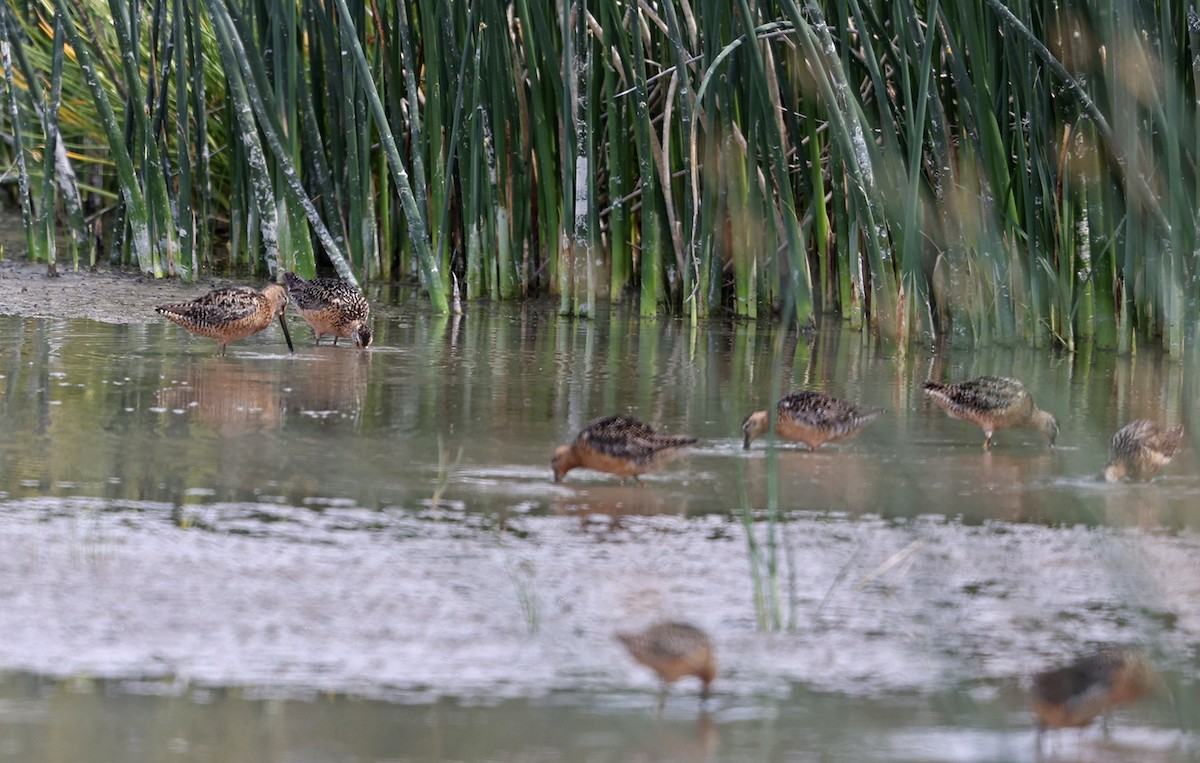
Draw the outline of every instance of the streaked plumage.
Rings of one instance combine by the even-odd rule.
[[[288,292],[297,309],[315,331],[317,345],[323,335],[333,335],[335,346],[339,337],[349,337],[359,349],[368,347],[372,339],[372,332],[369,325],[370,306],[363,294],[356,288],[339,278],[319,277],[307,281],[293,273],[285,272],[284,276]]]
[[[1040,732],[1049,729],[1086,727],[1098,716],[1107,716],[1115,707],[1133,703],[1163,683],[1148,657],[1134,649],[1107,649],[1080,658],[1066,666],[1041,672],[1034,676],[1031,692],[1031,704]]]
[[[619,633],[615,636],[622,642],[637,661],[651,668],[663,682],[664,693],[668,685],[684,677],[695,676],[702,682],[701,697],[706,698],[716,674],[716,664],[713,647],[709,638],[701,629],[687,623],[667,621],[654,624],[638,633]]]
[[[777,434],[786,439],[805,443],[809,448],[815,450],[825,443],[853,436],[881,413],[882,409],[864,409],[832,396],[817,392],[801,391],[787,394],[777,404],[775,425]],[[744,448],[749,448],[753,440],[769,430],[770,425],[769,412],[765,409],[748,414],[743,424]]]
[[[555,482],[561,482],[569,470],[582,467],[614,474],[623,480],[659,469],[676,456],[681,448],[696,442],[694,437],[662,435],[648,425],[631,416],[620,415],[601,418],[592,421],[580,432],[572,443],[557,448],[551,461]]]
[[[216,339],[221,347],[220,354],[224,355],[228,344],[262,331],[278,316],[289,350],[294,350],[284,318],[284,311],[287,304],[287,294],[282,286],[271,282],[260,291],[247,287],[227,287],[214,290],[190,302],[178,304],[156,306],[155,311],[195,334]]]
[[[1140,419],[1130,423],[1114,434],[1110,441],[1108,463],[1104,471],[1104,477],[1109,482],[1116,482],[1126,476],[1134,480],[1151,480],[1163,466],[1171,461],[1177,451],[1183,435],[1183,427],[1179,426],[1166,430],[1161,429],[1155,422],[1145,419]]]
[[[945,384],[930,381],[925,383],[923,392],[950,416],[974,423],[981,427],[985,433],[984,450],[989,449],[995,430],[1018,427],[1034,429],[1042,433],[1053,448],[1059,430],[1058,422],[1052,414],[1037,407],[1030,393],[1020,380],[1005,377],[984,376],[959,383]]]

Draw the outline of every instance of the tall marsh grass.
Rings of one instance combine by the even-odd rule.
[[[358,280],[420,280],[435,311],[449,311],[456,279],[466,299],[509,300],[553,294],[562,313],[592,315],[600,301],[634,301],[643,315],[771,317],[803,326],[827,316],[897,341],[942,339],[1073,347],[1082,342],[1126,352],[1151,344],[1182,354],[1195,340],[1198,246],[1200,43],[1184,4],[1061,0],[643,0],[351,3],[341,0],[154,0],[23,0],[0,9],[1,157],[27,228],[30,258],[79,266],[107,258],[155,274],[192,278],[208,268],[315,271],[319,266]],[[54,250],[55,220],[71,234],[71,252]]]

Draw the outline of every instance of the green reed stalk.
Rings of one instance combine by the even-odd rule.
[[[179,177],[175,198],[176,217],[178,222],[179,267],[182,274],[198,273],[199,265],[195,236],[197,226],[192,201],[193,184],[192,175],[192,148],[195,144],[192,139],[188,105],[189,72],[187,49],[189,38],[186,28],[189,23],[183,0],[174,0],[172,6],[170,51],[173,55],[174,73],[176,155]],[[164,94],[168,90],[164,81]]]
[[[449,81],[456,95],[451,110],[451,130],[446,145],[445,168],[442,173],[448,184],[443,193],[442,226],[437,237],[438,243],[436,261],[448,268],[450,264],[450,255],[443,255],[448,246],[447,234],[449,223],[450,202],[455,196],[454,182],[458,157],[461,152],[471,157],[478,148],[471,145],[470,133],[462,130],[465,94],[468,80],[468,66],[473,48],[471,35],[477,28],[475,12],[476,6],[472,5],[466,17],[467,38],[459,55],[456,51],[456,44],[451,28],[454,22],[450,15],[444,15],[441,20],[445,30],[444,43],[451,56],[460,60],[457,72],[447,71],[447,75],[454,75]],[[477,191],[470,199],[460,199],[460,217],[468,221],[477,221],[479,199]],[[467,186],[468,190],[479,188],[478,174]],[[469,167],[468,172],[478,173],[478,163]],[[480,283],[478,287],[481,292],[487,287]],[[471,125],[476,121],[468,115]],[[477,246],[480,240],[477,233]]]
[[[469,176],[462,190],[462,213],[467,227],[466,246],[466,285],[469,296],[477,297],[487,293],[490,279],[486,278],[487,271],[484,264],[484,241],[486,226],[482,198],[483,170],[483,124],[482,108],[477,107],[470,110],[470,128],[464,136],[464,148],[467,152]],[[470,103],[479,105],[482,95],[482,35],[477,35],[474,53]]]
[[[629,196],[631,190],[628,143],[625,138],[624,126],[629,112],[624,99],[618,97],[622,73],[613,57],[604,57],[604,105],[608,108],[605,116],[609,206],[608,213],[610,274],[609,279],[609,298],[612,303],[620,301],[633,276],[633,253],[630,245]],[[620,20],[615,3],[604,2],[601,7],[604,50],[611,51],[617,43],[615,39],[620,29]]]
[[[365,225],[369,215],[366,208],[372,204],[367,177],[363,173],[363,158],[369,154],[368,141],[364,141],[363,131],[364,111],[359,91],[359,68],[351,56],[341,55],[338,59],[339,67],[330,73],[332,78],[341,79],[338,91],[342,121],[341,137],[344,154],[345,180],[344,184],[347,224],[347,258],[353,263],[363,263],[369,245]],[[356,4],[358,18],[344,23],[354,24],[355,31],[361,25],[362,5]],[[342,49],[346,45],[347,33],[340,27]]]
[[[817,256],[818,270],[817,276],[818,282],[814,290],[814,297],[817,301],[817,309],[826,314],[832,314],[837,304],[835,289],[836,273],[829,246],[832,233],[832,224],[825,198],[826,194],[825,186],[827,182],[822,167],[822,158],[824,146],[816,117],[819,108],[816,104],[804,101],[800,108],[809,116],[804,121],[803,149],[806,157],[811,197],[810,210],[813,216],[812,237]]]
[[[8,113],[13,135],[13,151],[17,168],[19,201],[29,256],[32,260],[50,262],[53,268],[53,243],[44,222],[44,216],[39,212],[34,203],[31,179],[26,154],[22,115],[18,106],[19,95],[13,74],[11,37],[5,13],[0,10],[0,65],[3,69],[6,86]]]
[[[790,302],[794,305],[790,317],[799,325],[805,325],[812,320],[811,278],[806,260],[802,251],[795,202],[788,173],[784,134],[776,106],[779,100],[777,92],[771,92],[770,83],[774,80],[769,74],[766,59],[757,44],[747,46],[756,76],[752,81],[758,89],[756,93],[765,131],[765,151],[769,158],[773,181],[773,189],[780,199],[774,213],[782,218],[786,240]],[[746,36],[753,38],[756,23],[746,0],[739,0],[738,7]]]
[[[573,136],[573,145],[565,145],[563,166],[564,209],[572,210],[573,221],[568,247],[567,260],[571,272],[563,290],[560,312],[569,312],[582,316],[591,315],[595,308],[596,289],[592,221],[595,194],[594,175],[595,158],[592,149],[592,137],[594,130],[593,104],[595,100],[591,36],[587,27],[587,10],[585,2],[577,2],[564,16],[563,70],[571,73],[564,80],[564,102],[569,106],[564,112],[563,136]]]
[[[300,143],[304,146],[303,165],[314,193],[320,200],[323,215],[313,212],[309,217],[317,217],[325,223],[332,241],[332,246],[323,245],[327,251],[346,252],[348,241],[339,201],[341,197],[339,181],[331,170],[325,146],[326,141],[319,127],[325,115],[325,110],[318,116],[319,104],[324,103],[324,73],[334,71],[328,64],[313,71],[311,79],[300,75],[295,82],[298,118],[301,136]],[[322,52],[315,55],[328,61],[332,35],[324,36],[318,32],[330,26],[322,8],[316,2],[304,2],[305,22],[309,38]],[[341,140],[344,130],[334,128],[330,131],[328,153],[335,157],[343,154]],[[307,272],[303,264],[297,263],[298,273],[307,278],[315,274]],[[331,102],[339,102],[337,94],[328,94]],[[334,262],[336,268],[340,274],[343,269]],[[334,114],[329,114],[330,120],[338,119]],[[338,109],[334,109],[336,115],[342,112]]]
[[[558,123],[556,116],[560,108],[558,97],[562,90],[558,56],[554,53],[560,44],[555,36],[555,27],[545,19],[546,7],[535,0],[516,0],[526,66],[524,75],[529,81],[529,98],[523,120],[530,134],[537,176],[538,240],[545,258],[547,290],[552,292],[558,288],[558,244],[563,234],[561,227],[563,211],[560,207],[562,196],[555,188],[552,179],[558,177],[559,152],[556,148]]]
[[[122,5],[121,0],[108,0],[118,45],[125,53],[121,58],[128,93],[126,113],[132,118],[129,126],[133,135],[133,149],[138,160],[139,182],[143,187],[149,230],[153,243],[151,250],[155,259],[155,276],[161,276],[164,258],[167,272],[175,273],[176,227],[167,191],[157,135],[150,118],[153,107],[152,99],[140,72],[140,47],[134,44],[141,22],[141,2],[130,0],[128,6]],[[153,83],[152,73],[148,73],[147,79]]]
[[[694,324],[701,313],[699,301],[693,298],[700,279],[698,245],[695,234],[696,218],[698,214],[698,192],[694,185],[695,167],[694,144],[690,143],[681,153],[681,174],[683,181],[680,208],[677,215],[682,251],[678,252],[682,295],[688,295],[688,312]],[[679,133],[686,138],[692,135],[692,125],[695,118],[694,112],[696,107],[690,73],[687,63],[691,57],[686,48],[674,3],[663,3],[663,8],[675,70],[673,81],[679,82],[678,97],[680,110]],[[664,120],[663,129],[664,137],[662,141],[664,153],[669,151],[670,143],[668,136],[669,120]],[[669,186],[670,178],[663,179],[664,186]]]
[[[785,11],[796,30],[799,41],[822,98],[827,105],[829,122],[833,134],[841,145],[851,199],[863,224],[863,238],[870,267],[874,311],[877,324],[886,332],[894,331],[898,290],[890,261],[884,254],[885,244],[879,232],[884,219],[876,185],[876,163],[873,158],[871,145],[866,138],[870,131],[856,102],[852,100],[850,87],[841,65],[836,59],[823,56],[821,51],[837,49],[822,18],[818,15],[815,22],[821,34],[801,16],[795,4],[787,0],[784,4]]]
[[[50,80],[50,93],[43,120],[42,194],[39,211],[42,217],[40,228],[47,242],[49,269],[52,274],[57,272],[57,254],[53,215],[55,205],[58,174],[56,170],[57,159],[60,154],[58,118],[61,106],[65,36],[61,15],[55,13],[55,23]],[[76,246],[72,246],[72,268],[78,269],[78,244],[80,240],[78,232],[82,226],[72,225],[76,235]],[[36,90],[31,88],[30,95],[36,98]]]
[[[494,265],[490,293],[492,299],[513,299],[519,291],[512,253],[512,218],[509,199],[501,184],[502,177],[508,177],[515,182],[520,182],[513,171],[508,149],[509,137],[504,130],[494,131],[492,115],[496,115],[495,124],[503,126],[514,122],[511,92],[508,87],[491,87],[491,99],[481,99],[475,108],[480,119],[481,135],[487,172],[487,196],[491,238],[495,248]],[[505,73],[500,83],[512,82],[511,59],[508,49],[508,35],[503,33],[505,20],[499,8],[493,5],[484,9],[491,14],[479,36],[489,71]]]
[[[51,196],[45,205],[45,215],[53,208],[55,194],[61,200],[71,234],[73,247],[72,262],[74,267],[78,267],[80,249],[87,248],[91,265],[96,251],[91,247],[84,216],[83,205],[74,163],[68,154],[62,134],[59,116],[64,84],[68,82],[63,69],[65,34],[61,14],[51,9],[48,13],[54,17],[54,33],[49,63],[51,92],[48,97],[43,93],[39,73],[33,66],[27,53],[27,44],[20,33],[18,19],[11,13],[7,14],[6,20],[13,57],[28,90],[33,109],[42,125],[46,149],[43,159],[43,183],[53,183],[49,190],[43,185],[43,196],[49,192]],[[49,230],[53,225],[53,220],[46,215],[43,224]]]
[[[410,143],[412,148],[410,156],[414,184],[413,189],[417,206],[421,209],[428,209],[426,176],[422,149],[425,145],[422,129],[421,110],[415,106],[420,100],[416,74],[418,70],[417,62],[413,54],[407,3],[398,3],[396,10],[396,19],[403,65],[405,88],[405,93],[409,106],[407,114],[408,119]]]
[[[730,131],[726,140],[725,148],[721,153],[724,164],[722,175],[727,179],[726,203],[727,213],[731,220],[731,256],[734,266],[734,311],[737,316],[751,319],[756,318],[758,309],[757,284],[758,259],[753,255],[754,243],[751,237],[755,227],[751,200],[750,157],[744,138],[734,125],[730,124]]]
[[[584,12],[577,0],[571,0],[560,11],[561,67],[563,74],[560,85],[562,109],[559,130],[560,180],[564,217],[571,216],[577,221],[569,234],[565,231],[557,246],[557,258],[559,262],[557,290],[559,295],[559,315],[574,315],[577,307],[575,283],[582,276],[579,261],[583,254],[577,243],[577,234],[581,224],[578,220],[581,201],[576,186],[578,179],[576,169],[580,139],[576,127],[579,104],[579,61],[575,52],[578,24],[572,21],[581,18]]]
[[[361,46],[353,33],[353,25],[350,13],[344,0],[335,0],[342,27],[342,42],[358,67],[360,76],[360,85],[369,102],[370,109],[376,121],[384,151],[398,192],[407,217],[409,231],[418,252],[418,259],[421,264],[424,284],[435,312],[444,313],[449,310],[446,290],[438,264],[433,258],[425,210],[419,209],[409,179],[409,174],[400,156],[377,90],[370,78],[370,70]]]
[[[273,36],[276,53],[275,96],[276,109],[284,124],[281,143],[286,149],[289,165],[294,168],[304,167],[306,161],[302,141],[303,130],[301,113],[302,103],[299,93],[303,85],[308,53],[303,44],[300,32],[303,28],[302,5],[294,1],[271,8],[276,27]],[[286,223],[290,234],[284,255],[293,271],[305,277],[316,272],[316,257],[308,227],[307,211],[300,199],[307,198],[307,192],[302,195],[290,194],[287,168],[276,163],[273,169],[276,179],[276,196],[286,207]],[[377,242],[372,224],[371,243],[372,260],[362,265],[360,272],[365,278],[379,271]]]
[[[696,249],[698,273],[693,294],[684,298],[693,300],[697,303],[693,310],[696,317],[707,318],[720,307],[723,263],[720,240],[722,234],[721,223],[728,219],[728,209],[725,183],[707,182],[702,185],[702,197],[696,206],[699,211],[699,222],[693,229],[695,235],[698,230]],[[714,139],[706,142],[703,158],[706,167],[717,168],[720,163],[717,152],[721,144]],[[706,119],[706,133],[711,134],[716,119]],[[697,164],[699,157],[693,161],[693,168]]]
[[[256,232],[258,237],[248,242],[248,252],[260,251],[273,279],[280,267],[278,240],[278,222],[271,178],[268,176],[266,155],[261,144],[249,90],[254,84],[251,77],[245,76],[240,64],[246,62],[245,52],[238,49],[235,39],[237,35],[223,0],[206,0],[206,4],[221,43],[219,47],[229,78],[231,106],[235,110],[239,144],[247,155],[246,162],[245,191],[248,195],[250,217],[247,221],[247,231],[252,237]]]
[[[164,274],[156,251],[152,245],[147,207],[135,174],[132,158],[127,150],[106,92],[102,86],[92,63],[91,56],[74,23],[68,21],[64,25],[68,39],[74,50],[86,84],[92,95],[119,179],[119,187],[125,205],[126,223],[131,231],[133,249],[141,271],[160,277]],[[55,0],[59,13],[66,19],[70,19],[71,15],[66,0]]]
[[[195,156],[195,189],[199,196],[198,223],[195,227],[194,250],[192,274],[197,274],[211,249],[211,221],[213,217],[212,178],[212,168],[208,148],[210,135],[203,61],[204,41],[201,32],[199,19],[193,14],[187,14],[186,21],[187,66],[183,68],[190,73],[189,85],[190,108],[194,118],[194,142],[187,147]]]
[[[659,302],[666,296],[662,279],[662,250],[664,246],[658,208],[659,196],[652,142],[652,119],[649,109],[646,70],[646,58],[641,30],[645,22],[640,5],[634,12],[631,31],[634,93],[634,123],[641,190],[640,263],[641,291],[639,308],[641,316],[657,315]]]
[[[208,7],[220,40],[222,53],[230,58],[229,64],[230,80],[240,110],[238,124],[246,124],[253,133],[255,125],[254,115],[258,116],[257,124],[271,149],[278,173],[320,240],[328,258],[341,278],[357,286],[358,282],[349,263],[305,192],[281,135],[282,129],[274,116],[278,113],[273,101],[269,104],[270,91],[265,87],[266,77],[260,65],[262,57],[247,49],[236,18],[231,15],[222,0],[208,0]],[[252,175],[256,188],[256,211],[270,220],[275,220],[274,192],[268,190],[269,182],[262,172]],[[271,226],[263,226],[265,253],[270,271],[274,275],[279,264],[277,246],[273,253],[270,245]],[[252,153],[256,152],[260,163],[251,162],[251,167],[258,166],[265,170],[266,162],[256,133],[251,136],[243,136],[242,143]],[[298,263],[306,273],[316,269],[310,259]]]
[[[928,303],[923,270],[924,242],[920,232],[922,191],[922,157],[924,152],[926,129],[930,122],[927,118],[936,33],[923,34],[926,25],[919,20],[913,0],[893,4],[897,27],[907,27],[909,33],[901,36],[909,48],[906,60],[917,62],[917,91],[912,93],[908,77],[901,77],[909,104],[915,101],[915,110],[910,106],[902,135],[908,146],[907,163],[907,184],[905,188],[900,244],[900,264],[906,305],[901,307],[900,319],[905,323],[900,335],[907,336],[920,318],[932,331],[932,319],[928,312]],[[931,0],[927,12],[927,20],[937,19],[939,0]]]

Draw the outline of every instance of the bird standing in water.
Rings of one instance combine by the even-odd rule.
[[[227,344],[263,331],[277,316],[290,351],[295,352],[283,315],[288,299],[284,287],[271,282],[260,291],[247,287],[227,287],[214,290],[190,302],[155,307],[155,311],[194,334],[216,339],[220,345],[220,354],[225,355]]]
[[[616,638],[621,641],[636,660],[652,669],[663,683],[660,699],[660,708],[670,684],[686,676],[695,676],[701,680],[701,700],[708,699],[711,684],[716,674],[716,662],[711,641],[704,631],[687,623],[667,621],[654,624],[644,630],[634,633],[617,633]]]
[[[853,436],[881,413],[883,409],[863,409],[835,397],[819,392],[801,391],[787,394],[777,404],[775,425],[777,434],[786,439],[805,443],[811,450],[815,450],[825,443]],[[769,430],[770,423],[768,410],[759,410],[749,414],[743,422],[744,448],[749,449],[752,441]]]
[[[1179,426],[1165,430],[1161,429],[1155,422],[1145,419],[1140,419],[1130,423],[1114,434],[1110,441],[1108,463],[1104,471],[1104,479],[1109,482],[1116,482],[1126,476],[1134,480],[1151,480],[1158,472],[1160,468],[1170,462],[1179,447],[1183,433],[1183,427]]]
[[[1080,658],[1066,666],[1041,672],[1034,676],[1031,694],[1031,705],[1038,725],[1039,741],[1043,732],[1048,729],[1087,727],[1097,717],[1102,716],[1107,734],[1107,717],[1115,707],[1135,703],[1152,690],[1164,684],[1148,657],[1136,649],[1104,649]]]
[[[680,449],[696,442],[696,438],[676,435],[672,436],[659,434],[655,429],[631,416],[619,415],[597,419],[589,423],[570,444],[563,445],[556,449],[551,462],[555,482],[561,482],[568,471],[581,467],[614,474],[623,480],[659,469],[676,456]]]
[[[1018,427],[1034,429],[1042,433],[1052,448],[1059,432],[1058,420],[1050,413],[1037,407],[1030,393],[1020,380],[1005,377],[984,376],[959,383],[947,384],[929,381],[924,384],[924,393],[950,416],[974,423],[981,427],[985,435],[984,450],[989,450],[995,430]]]
[[[284,277],[288,293],[299,311],[315,332],[318,346],[322,335],[333,334],[335,347],[340,336],[350,338],[358,348],[368,348],[372,339],[372,332],[369,324],[370,306],[360,290],[339,278],[319,277],[307,281],[291,272],[285,272]]]

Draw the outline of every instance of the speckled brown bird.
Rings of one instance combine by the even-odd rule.
[[[1034,675],[1031,693],[1031,704],[1040,734],[1047,729],[1086,727],[1097,717],[1104,716],[1104,721],[1114,708],[1135,702],[1151,691],[1164,685],[1150,660],[1138,650],[1116,648],[1103,650],[1080,658],[1067,666],[1044,671]]]
[[[1125,477],[1135,480],[1151,480],[1163,466],[1170,462],[1179,447],[1183,434],[1183,426],[1163,430],[1152,420],[1138,419],[1126,425],[1111,438],[1109,446],[1109,460],[1104,472],[1104,479],[1109,482],[1116,482]]]
[[[287,302],[287,294],[282,286],[271,282],[260,291],[247,287],[227,287],[214,290],[190,302],[178,304],[156,306],[155,311],[195,334],[216,339],[220,345],[220,354],[224,355],[228,344],[252,335],[266,328],[274,318],[278,318],[290,351],[295,351],[283,316]]]
[[[881,413],[882,409],[864,409],[835,397],[820,392],[800,391],[785,395],[777,404],[775,426],[777,434],[786,439],[805,443],[810,449],[815,450],[825,443],[853,436]],[[769,411],[760,409],[749,414],[743,422],[744,448],[749,449],[752,441],[770,429]]]
[[[631,416],[619,415],[600,418],[592,421],[580,432],[572,443],[557,448],[551,461],[555,482],[561,482],[568,471],[581,467],[614,474],[623,480],[659,469],[679,454],[680,449],[696,442],[696,437],[660,435],[655,429]]]
[[[339,337],[349,337],[358,348],[368,348],[372,340],[372,332],[369,325],[370,305],[358,289],[339,278],[319,277],[307,281],[293,273],[285,272],[284,277],[288,292],[297,309],[313,329],[318,346],[322,335],[333,335],[335,347]]]
[[[1034,429],[1042,433],[1052,448],[1059,432],[1058,420],[1050,413],[1037,407],[1031,394],[1020,380],[1005,377],[984,376],[959,383],[947,384],[929,381],[924,384],[924,393],[950,416],[974,423],[981,427],[985,435],[983,449],[989,450],[995,430],[1018,427]]]
[[[692,625],[681,622],[666,621],[654,624],[637,633],[617,633],[616,637],[621,641],[636,660],[652,669],[663,682],[662,693],[664,697],[669,685],[682,678],[693,675],[702,682],[701,699],[707,699],[717,670],[713,647],[707,633]]]

